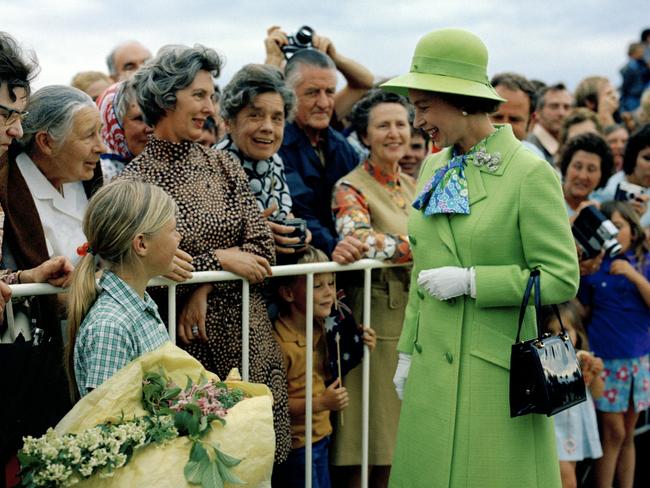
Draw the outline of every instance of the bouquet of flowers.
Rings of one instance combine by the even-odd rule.
[[[180,436],[187,436],[191,442],[189,458],[184,469],[186,482],[206,487],[223,487],[225,482],[239,484],[244,483],[231,472],[231,468],[238,465],[241,460],[222,452],[217,444],[201,440],[212,429],[212,422],[216,420],[224,426],[229,409],[248,396],[241,389],[228,387],[225,383],[201,376],[198,383],[194,383],[189,376],[184,390],[173,382],[161,371],[144,373],[142,388],[142,405],[147,415],[131,419],[122,418],[103,423],[78,434],[66,434],[61,436],[51,429],[41,438],[26,437],[18,456],[21,466],[22,485],[26,487],[47,487],[70,486],[97,474],[101,477],[109,477],[130,461],[135,451],[151,444],[163,444]]]

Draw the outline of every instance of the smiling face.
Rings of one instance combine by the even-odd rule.
[[[399,164],[402,171],[412,177],[417,179],[422,161],[423,161],[427,154],[427,145],[423,136],[418,133],[411,133],[411,141],[404,156],[400,159]]]
[[[126,142],[129,149],[134,156],[138,156],[143,150],[147,142],[149,135],[153,132],[153,128],[152,128],[144,122],[143,116],[139,106],[135,101],[129,107],[124,117],[123,124]]]
[[[461,110],[448,103],[434,93],[420,90],[409,89],[409,98],[411,102],[415,107],[415,114],[414,127],[419,128],[429,133],[434,144],[440,148],[448,147],[457,144],[462,144],[467,127],[467,118],[463,116]]]
[[[589,195],[596,187],[600,181],[601,177],[601,159],[599,155],[581,150],[577,150],[574,154],[567,168],[563,187],[565,196],[569,200],[585,201]]]
[[[155,137],[173,142],[197,141],[201,138],[203,125],[207,117],[215,115],[214,94],[214,87],[211,74],[207,71],[200,70],[190,85],[176,92],[176,103],[174,107],[166,110],[166,115],[159,120],[154,129]]]
[[[334,96],[336,88],[336,73],[333,69],[323,68],[306,65],[300,67],[299,81],[294,88],[298,100],[295,120],[300,128],[318,131],[328,128],[334,109]]]
[[[227,122],[227,127],[235,144],[247,157],[257,161],[267,159],[278,151],[282,143],[285,120],[283,98],[276,92],[267,92],[259,95],[246,107],[239,111],[234,120]]]
[[[370,149],[370,160],[377,165],[388,167],[393,167],[404,156],[410,143],[410,129],[407,110],[403,105],[396,103],[381,103],[370,109],[366,136],[363,137],[363,141]]]
[[[0,156],[6,152],[13,140],[21,138],[23,134],[20,117],[13,115],[6,114],[4,109],[0,109]],[[7,83],[2,82],[0,85],[0,105],[12,110],[24,111],[28,99],[26,90],[20,87],[14,88],[13,93],[16,99],[12,102],[9,92]]]
[[[325,318],[329,316],[333,305],[334,305],[336,292],[334,277],[333,273],[314,274],[313,303],[313,314],[314,318]],[[306,314],[306,277],[297,277],[289,287],[292,300],[291,305],[302,314]]]
[[[56,141],[47,161],[45,168],[41,168],[48,180],[52,182],[57,188],[60,183],[65,183],[90,180],[93,176],[96,167],[99,162],[99,156],[107,150],[103,143],[100,132],[101,128],[101,119],[98,109],[93,106],[85,106],[75,114],[71,130],[63,142],[57,145],[60,141]]]

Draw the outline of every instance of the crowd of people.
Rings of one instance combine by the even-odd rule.
[[[162,46],[155,56],[136,40],[120,44],[107,57],[107,74],[91,71],[75,74],[70,85],[51,85],[32,92],[30,85],[38,71],[37,59],[7,33],[0,33],[0,309],[11,300],[11,284],[46,283],[69,288],[67,295],[30,298],[24,310],[51,351],[46,380],[58,394],[48,398],[48,415],[26,424],[3,419],[0,465],[9,487],[18,482],[16,455],[23,435],[41,435],[79,401],[129,362],[168,342],[166,297],[146,283],[160,274],[182,285],[195,271],[228,270],[250,281],[250,381],[266,384],[272,393],[275,446],[274,487],[304,486],[306,377],[313,373],[313,486],[361,486],[362,343],[371,350],[369,481],[375,487],[483,486],[579,487],[575,463],[593,458],[594,486],[632,488],[635,469],[634,426],[650,403],[650,29],[628,47],[629,62],[621,68],[622,85],[601,76],[586,77],[572,93],[562,82],[548,84],[510,71],[487,77],[487,50],[479,38],[461,29],[443,29],[426,34],[416,46],[410,73],[380,82],[360,63],[343,55],[331,39],[310,30],[308,46],[301,46],[278,25],[267,30],[265,63],[245,65],[228,81],[218,79],[224,59],[210,46]],[[531,269],[539,269],[545,303],[562,303],[562,318],[576,345],[589,392],[587,402],[559,414],[554,423],[540,416],[511,419],[508,414],[509,354],[525,284]],[[241,286],[235,281],[177,287],[178,344],[221,378],[241,363]],[[365,257],[403,265],[372,271],[371,324],[363,324],[363,286],[355,274],[316,274],[313,281],[314,372],[306,372],[306,278],[272,278],[272,265],[334,261],[345,266]],[[574,241],[570,227],[585,212],[594,210],[616,228],[617,252],[587,249]],[[347,336],[344,374],[329,339],[333,328]],[[6,319],[0,329],[3,345],[18,340]],[[558,332],[552,318],[544,326]],[[337,75],[346,85],[337,91]]]

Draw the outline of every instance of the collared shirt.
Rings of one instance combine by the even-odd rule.
[[[554,165],[554,158],[559,148],[559,143],[552,134],[545,129],[541,124],[537,123],[528,137],[527,140],[538,147],[544,154],[545,159],[551,164]]]
[[[391,211],[391,219],[407,221],[410,204],[414,196],[415,182],[398,168],[396,173],[390,173],[366,160],[361,168],[358,168],[338,182],[333,190],[332,201],[332,208],[335,219],[335,226],[340,238],[352,235],[369,246],[366,257],[373,259],[389,260],[398,263],[409,262],[412,258],[407,233],[388,232],[384,229],[380,231],[381,223],[377,223],[378,215],[373,220],[372,205],[377,215],[381,207],[385,207],[384,211]],[[350,179],[358,171],[365,171],[372,179],[372,185],[382,189],[380,202],[376,194],[364,195],[364,189]]]
[[[360,162],[356,152],[341,133],[329,127],[324,131],[319,147],[322,151],[324,162],[312,145],[304,131],[294,122],[286,125],[282,146],[278,152],[284,163],[286,177],[293,203],[293,212],[295,216],[305,219],[312,234],[312,244],[330,255],[338,242],[330,205],[333,186],[337,181],[355,168]]]
[[[82,396],[100,385],[125,365],[143,354],[159,347],[169,340],[167,331],[159,315],[156,304],[146,292],[142,300],[133,289],[114,273],[105,271],[100,281],[101,292],[82,322],[77,335],[74,347],[74,370],[79,391]]]
[[[616,359],[635,358],[650,353],[650,311],[636,286],[626,276],[610,274],[610,268],[613,261],[610,257],[605,257],[598,271],[591,275],[582,277],[578,297],[582,303],[591,307],[591,315],[586,327],[590,346],[596,355],[604,359]],[[650,279],[650,255],[646,255],[646,262],[640,272],[646,279]],[[623,258],[628,260],[637,269],[637,261],[630,251]]]
[[[62,194],[54,187],[27,154],[21,153],[16,157],[16,162],[33,198],[42,226],[49,256],[67,256],[74,265],[79,259],[75,249],[86,241],[82,228],[83,216],[88,204],[88,200],[82,182],[66,183],[62,185]]]
[[[279,316],[274,325],[274,334],[283,354],[287,373],[288,391],[288,399],[306,399],[306,337],[304,333],[300,333],[289,327]],[[313,397],[317,397],[325,391],[324,367],[325,345],[321,328],[314,327],[314,346],[312,383],[313,387]],[[332,433],[332,428],[329,418],[330,412],[327,410],[312,414],[312,444]],[[291,421],[292,443],[293,450],[305,446],[305,414],[292,417]]]

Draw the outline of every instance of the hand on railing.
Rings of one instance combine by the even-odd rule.
[[[364,243],[358,239],[350,235],[349,235],[339,241],[332,253],[332,260],[340,264],[347,264],[352,263],[361,259],[364,257],[369,248],[368,244]]]
[[[21,283],[48,283],[57,287],[67,287],[74,271],[74,267],[68,258],[62,256],[58,256],[53,258],[48,259],[38,266],[29,270],[25,270],[20,273],[20,279]]]
[[[261,282],[272,274],[272,270],[268,261],[263,257],[250,253],[242,251],[237,248],[215,250],[215,254],[221,265],[224,270],[234,273],[244,278],[253,284]]]
[[[208,294],[214,289],[213,285],[208,283],[200,286],[191,294],[180,315],[178,329],[178,334],[182,342],[186,344],[195,341],[202,341],[207,342],[208,338],[205,325],[207,313],[207,300]]]
[[[12,291],[9,285],[2,281],[0,281],[0,324],[4,323],[3,322],[4,316],[4,309],[7,302],[11,299]]]
[[[192,278],[192,271],[194,271],[194,266],[191,264],[193,260],[192,256],[180,249],[177,249],[168,273],[163,276],[177,282],[182,282]]]
[[[360,325],[359,329],[363,331],[363,339],[364,345],[368,346],[371,352],[373,351],[376,346],[377,339],[376,337],[376,333],[373,328],[368,327],[364,327]]]
[[[315,398],[313,409],[315,413],[326,410],[333,411],[340,411],[347,407],[349,403],[349,396],[346,388],[340,386],[341,381],[339,377],[329,386],[328,386],[324,393]]]

